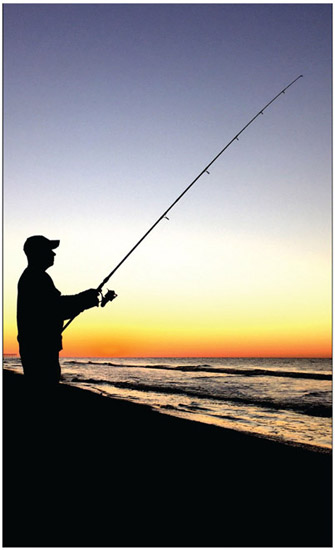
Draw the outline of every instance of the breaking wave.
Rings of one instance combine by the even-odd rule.
[[[144,392],[152,392],[161,394],[182,395],[189,397],[204,399],[208,399],[251,405],[258,407],[280,410],[289,410],[305,414],[311,416],[324,417],[328,418],[332,416],[332,407],[324,404],[316,403],[285,401],[266,399],[255,399],[245,396],[241,397],[229,394],[229,395],[201,391],[201,390],[177,387],[166,387],[152,384],[125,382],[117,381],[109,382],[104,379],[92,378],[87,379],[79,377],[75,377],[71,379],[71,383],[77,383],[93,385],[103,385],[122,389],[139,391]]]
[[[122,363],[87,361],[83,362],[74,360],[70,361],[64,361],[64,364],[79,366],[88,365],[105,367],[124,368],[140,368],[160,370],[188,372],[195,373],[225,374],[243,376],[269,376],[289,378],[299,378],[321,380],[332,380],[332,374],[328,372],[310,371],[303,371],[289,370],[256,368],[214,367],[207,364],[191,365],[182,365],[172,366],[161,364],[163,365],[120,364]]]

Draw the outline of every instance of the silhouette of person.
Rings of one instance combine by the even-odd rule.
[[[24,373],[26,380],[38,385],[57,385],[61,376],[61,371],[59,361],[59,352],[62,348],[62,335],[63,321],[71,318],[83,311],[98,305],[98,291],[94,289],[87,290],[76,295],[64,296],[56,288],[51,278],[45,271],[54,264],[55,254],[53,250],[59,246],[59,240],[50,240],[43,236],[30,236],[26,241],[23,248],[28,260],[28,265],[22,274],[18,283],[17,316],[19,350]]]

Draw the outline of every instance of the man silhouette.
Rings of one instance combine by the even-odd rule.
[[[55,286],[51,278],[45,271],[54,264],[55,253],[52,251],[59,246],[59,240],[50,240],[43,236],[30,236],[26,241],[23,248],[28,260],[28,265],[20,277],[18,284],[17,315],[19,350],[25,378],[29,381],[39,385],[54,385],[59,382],[61,374],[59,362],[59,352],[62,348],[62,329],[64,320],[72,318],[84,310],[98,305],[98,290],[91,289],[72,296],[62,296]]]

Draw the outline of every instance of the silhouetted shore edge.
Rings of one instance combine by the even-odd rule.
[[[219,427],[174,417],[154,411],[149,407],[107,397],[94,392],[64,384],[60,385],[56,396],[32,395],[25,387],[23,376],[4,369],[3,374],[4,517],[3,524],[4,546],[109,546],[159,546],[216,546],[223,547],[268,546],[332,546],[332,466],[331,453],[287,445]],[[65,523],[59,522],[59,517],[68,518]]]

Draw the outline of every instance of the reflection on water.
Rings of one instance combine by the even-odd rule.
[[[292,443],[317,446],[330,450],[332,441],[332,382],[331,361],[323,359],[251,359],[191,358],[128,359],[107,358],[65,359],[61,360],[64,381],[100,391],[110,396],[146,404],[164,413],[247,432]],[[13,368],[20,367],[17,359],[7,358],[5,362]]]

